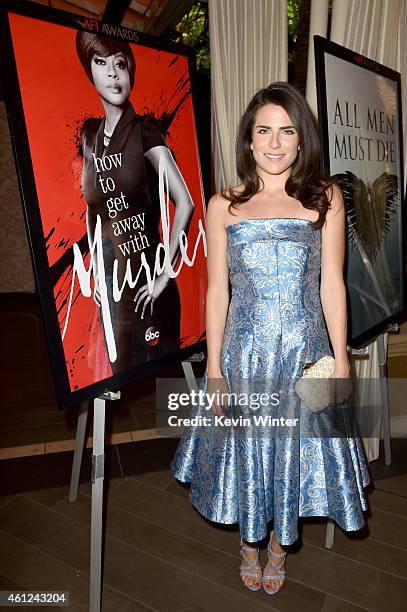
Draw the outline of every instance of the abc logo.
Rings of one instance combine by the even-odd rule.
[[[153,327],[149,327],[146,331],[145,336],[145,340],[150,346],[154,346],[158,343],[159,339],[159,331]]]

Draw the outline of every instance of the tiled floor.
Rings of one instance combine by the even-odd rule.
[[[201,517],[188,501],[188,487],[174,480],[167,469],[177,444],[177,439],[147,439],[154,435],[154,383],[152,379],[130,385],[123,390],[123,399],[110,405],[107,411],[107,441],[104,515],[105,529],[103,611],[157,610],[161,612],[258,610],[344,612],[362,610],[394,612],[404,610],[407,597],[407,440],[393,440],[393,464],[387,468],[380,459],[369,466],[375,482],[368,495],[370,508],[365,530],[348,536],[337,527],[333,549],[324,549],[326,522],[320,519],[303,521],[298,543],[292,547],[287,563],[287,581],[279,595],[270,598],[263,592],[251,593],[241,585],[239,577],[238,531],[236,527],[213,525]],[[4,331],[0,359],[3,386],[0,421],[0,590],[70,590],[71,610],[78,612],[88,610],[91,490],[90,479],[90,450],[85,450],[79,499],[72,505],[67,500],[72,458],[77,412],[64,413],[57,410],[46,349],[38,316],[38,305],[33,302],[25,315],[16,316],[12,305],[2,301],[0,311]],[[180,375],[169,368],[164,376]],[[263,546],[261,557],[264,563],[266,553]]]
[[[370,508],[366,529],[348,536],[337,527],[333,550],[324,549],[325,523],[322,519],[302,520],[302,532],[287,561],[287,580],[281,592],[272,598],[261,592],[252,594],[241,585],[238,574],[238,532],[236,527],[215,526],[201,517],[188,501],[188,487],[174,480],[167,468],[177,444],[177,439],[162,439],[122,445],[108,449],[105,506],[105,534],[103,610],[213,611],[262,610],[343,612],[363,610],[394,612],[404,610],[407,597],[407,440],[393,441],[394,465],[387,467],[378,462],[371,464],[371,473],[388,476],[376,481],[368,497]],[[3,494],[0,498],[0,589],[70,590],[71,609],[77,612],[88,609],[91,488],[89,481],[90,452],[86,450],[79,499],[71,505],[67,498],[72,452],[0,461],[0,479]],[[263,562],[266,554],[263,548],[261,556]]]

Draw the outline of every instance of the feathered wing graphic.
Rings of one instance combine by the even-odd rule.
[[[360,252],[363,259],[366,255],[373,264],[390,228],[392,218],[397,211],[398,191],[398,181],[396,175],[384,172],[372,182],[365,182],[350,171],[331,176],[342,189],[345,203],[347,227],[347,233],[351,242]]]
[[[397,210],[398,190],[398,183],[396,175],[383,173],[371,183],[366,183],[350,171],[331,176],[342,188],[345,203],[347,235],[350,241],[359,252],[365,269],[365,273],[371,282],[371,288],[368,292],[354,281],[351,286],[356,291],[363,302],[367,300],[381,309],[386,316],[391,316],[390,307],[383,290],[382,285],[373,266],[385,238],[390,228],[391,221]]]

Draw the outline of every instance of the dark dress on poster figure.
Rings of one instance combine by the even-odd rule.
[[[114,374],[129,370],[140,364],[178,350],[180,345],[180,297],[175,279],[170,279],[167,286],[155,301],[153,307],[153,315],[150,314],[150,303],[146,305],[143,319],[141,319],[142,304],[136,313],[134,298],[138,290],[147,280],[144,269],[135,288],[125,287],[120,302],[114,302],[112,292],[113,262],[117,258],[119,287],[121,287],[128,259],[130,259],[133,279],[137,276],[141,263],[141,255],[143,251],[153,274],[157,246],[160,241],[160,210],[157,173],[145,156],[146,152],[156,146],[168,146],[155,120],[149,117],[136,114],[129,102],[115,128],[107,148],[103,143],[105,120],[89,119],[85,121],[82,131],[82,146],[84,159],[82,179],[82,190],[91,214],[96,222],[96,214],[101,216],[104,262],[109,302],[118,358],[111,365]],[[121,153],[121,165],[104,170],[98,161],[97,173],[92,152],[98,158]],[[109,216],[108,199],[121,197],[122,193],[127,207],[118,212],[114,218]],[[155,345],[145,339],[146,332],[150,327],[159,332],[159,341]],[[130,218],[131,230],[116,236],[120,221]],[[115,187],[112,191],[103,192],[99,177],[103,178],[106,191],[107,177],[113,179]],[[135,216],[144,213],[144,229],[136,227]],[[128,244],[129,254],[124,249],[124,243]]]

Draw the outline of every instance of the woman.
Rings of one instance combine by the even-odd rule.
[[[103,255],[110,314],[118,357],[112,363],[113,374],[123,372],[152,359],[178,350],[180,341],[180,302],[178,289],[174,279],[170,279],[165,271],[156,277],[151,295],[144,275],[140,275],[136,288],[130,288],[126,282],[119,302],[113,299],[114,275],[118,276],[118,288],[122,287],[126,270],[129,266],[134,279],[141,266],[141,254],[145,255],[152,275],[154,271],[157,246],[160,242],[160,206],[158,188],[158,175],[160,158],[164,160],[168,177],[169,194],[176,207],[169,242],[169,253],[173,268],[179,256],[179,231],[187,231],[193,211],[193,203],[185,183],[173,158],[157,121],[150,117],[136,114],[129,100],[135,80],[135,59],[128,43],[113,40],[88,32],[78,32],[76,40],[77,54],[86,74],[99,94],[105,115],[103,119],[89,119],[84,122],[81,137],[83,158],[82,190],[87,203],[86,218],[89,247],[93,246],[96,222],[99,214],[102,226]],[[95,300],[100,305],[97,264],[94,256],[93,269],[95,281]]]
[[[299,417],[303,433],[310,413],[292,389],[306,366],[333,352],[336,361],[332,379],[348,381],[346,294],[343,278],[344,248],[344,207],[340,189],[320,174],[318,133],[314,118],[302,95],[288,83],[274,83],[253,96],[240,122],[236,144],[237,170],[243,184],[210,198],[207,215],[208,285],[206,308],[208,357],[204,384],[211,393],[216,389],[277,391],[261,410],[265,414]],[[299,516],[329,516],[345,530],[358,530],[364,525],[363,512],[367,507],[363,489],[370,481],[361,444],[357,437],[305,436],[297,429],[271,427],[255,430],[238,426],[228,428],[221,434],[219,427],[194,429],[184,433],[170,468],[177,479],[191,483],[190,500],[207,519],[222,523],[239,523],[241,538],[241,579],[248,588],[274,594],[281,588],[285,575],[286,546],[296,542]],[[274,523],[268,546],[268,561],[263,573],[259,564],[258,542],[266,537],[271,519]],[[237,395],[223,409],[224,413],[237,414]],[[339,384],[336,394],[337,405],[346,400],[346,393]],[[220,400],[213,409],[216,415],[222,413]],[[232,298],[229,304],[229,278],[232,286]]]

